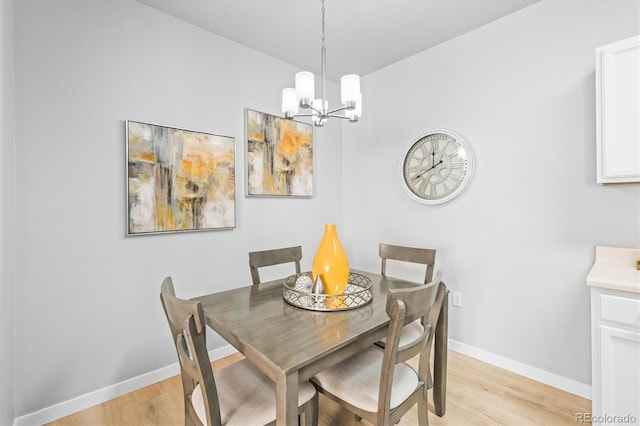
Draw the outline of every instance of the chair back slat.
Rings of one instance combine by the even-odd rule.
[[[290,247],[252,252],[249,253],[249,263],[253,284],[259,284],[260,280],[258,268],[263,267],[287,263],[295,263],[295,269],[296,273],[301,273],[300,262],[302,258],[302,250],[301,246]]]
[[[379,255],[382,261],[381,266],[381,275],[386,276],[387,259],[426,265],[425,277],[423,282],[426,284],[432,280],[435,262],[436,250],[432,249],[418,248],[394,245],[381,243],[379,246]]]
[[[398,346],[398,353],[396,361],[396,365],[398,363],[405,362],[416,356],[423,348],[424,342],[428,341],[428,339],[431,334],[432,330],[429,325],[425,325],[422,335],[417,338],[411,342],[409,342],[402,346]]]

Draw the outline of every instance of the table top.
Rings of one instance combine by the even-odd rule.
[[[357,341],[368,338],[373,342],[385,335],[389,319],[385,310],[387,290],[391,288],[406,288],[416,285],[416,283],[362,271],[355,271],[370,278],[372,282],[373,301],[365,306],[351,310],[332,312],[322,312],[307,310],[290,305],[282,298],[282,279],[198,297],[193,299],[202,303],[208,325],[246,356],[254,360],[259,360],[270,369],[281,372],[298,371]]]

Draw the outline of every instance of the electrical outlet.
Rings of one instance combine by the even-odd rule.
[[[453,306],[460,307],[464,306],[463,305],[462,300],[462,293],[458,291],[453,291],[452,294],[452,302]]]

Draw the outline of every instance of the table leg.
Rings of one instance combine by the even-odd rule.
[[[433,394],[435,411],[437,415],[441,417],[445,414],[446,406],[447,359],[448,341],[448,298],[449,290],[446,289],[435,333],[434,376],[434,381]]]
[[[297,415],[298,417],[298,387],[299,389],[298,375],[297,371],[286,375],[284,372],[276,378],[276,426],[298,425]]]

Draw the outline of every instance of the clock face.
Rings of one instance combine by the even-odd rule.
[[[414,200],[426,204],[440,204],[451,200],[460,195],[467,186],[472,176],[474,159],[470,145],[459,135],[451,131],[437,129],[421,135],[406,148],[401,165],[401,180],[406,191]]]

